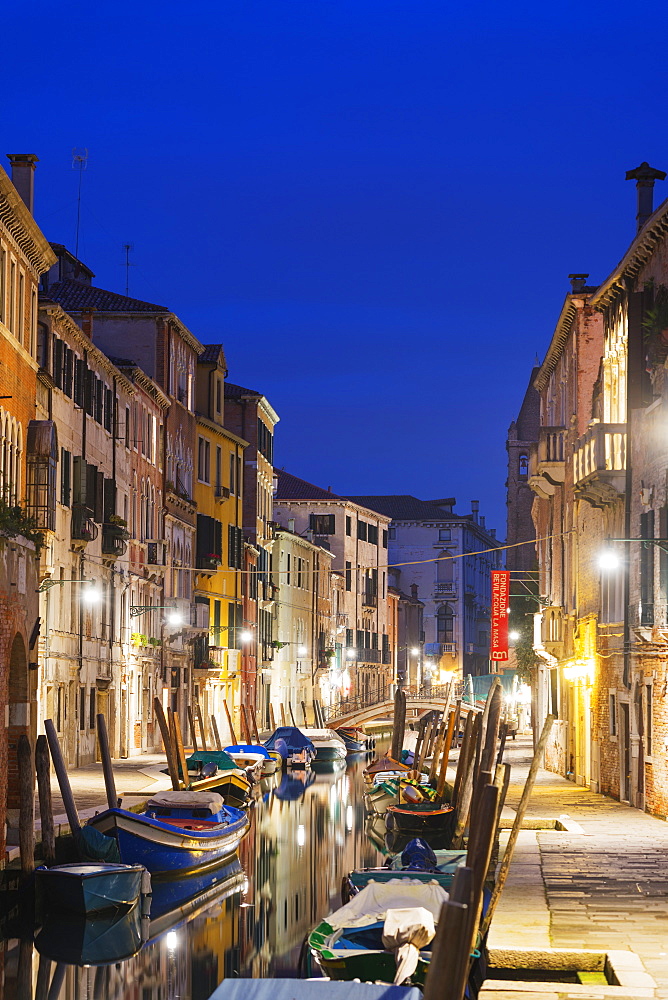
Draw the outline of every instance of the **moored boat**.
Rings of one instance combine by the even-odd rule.
[[[121,809],[108,809],[89,820],[89,825],[100,832],[115,839],[123,862],[143,864],[152,874],[191,871],[209,864],[215,864],[236,850],[249,825],[248,817],[243,811],[223,804],[222,796],[214,792],[167,791],[149,799],[145,813],[136,813]]]
[[[62,965],[93,966],[114,965],[130,958],[140,950],[144,942],[148,918],[142,911],[142,905],[137,903],[127,911],[109,911],[92,915],[59,913],[54,910],[47,913],[35,937],[35,947],[40,955]]]
[[[315,980],[273,979],[226,979],[216,989],[208,1000],[313,1000],[313,996],[321,997],[325,1000],[421,1000],[422,994],[418,989],[411,987],[381,985],[366,983],[342,983],[320,979]]]
[[[306,728],[301,731],[312,743],[315,749],[317,761],[324,761],[345,760],[347,750],[344,742],[333,730],[327,729]]]
[[[354,896],[349,902],[320,922],[308,935],[308,945],[315,960],[330,978],[336,980],[361,980],[375,982],[401,982],[410,977],[413,984],[423,985],[431,953],[425,948],[433,938],[442,905],[448,898],[447,892],[435,883],[425,884],[419,880],[394,878],[384,883],[371,883]],[[384,946],[383,939],[397,942],[393,948]]]
[[[386,809],[385,818],[387,830],[422,835],[439,835],[444,838],[451,837],[454,832],[457,814],[455,808],[448,805],[440,806],[433,803],[422,802],[420,803],[404,803],[397,805],[391,805]]]
[[[342,903],[346,903],[352,897],[371,882],[386,882],[394,878],[409,878],[423,882],[435,882],[445,889],[449,889],[457,869],[466,863],[466,851],[444,850],[434,851],[427,842],[419,838],[412,838],[401,853],[389,858],[382,867],[372,867],[357,869],[348,873],[342,884]]]
[[[38,901],[45,911],[66,911],[79,914],[91,914],[111,910],[129,910],[138,900],[142,892],[150,893],[150,878],[142,864],[96,863],[83,862],[59,865],[48,868],[40,867],[35,870],[35,882]]]
[[[215,765],[216,770],[209,780],[212,789],[222,795],[227,805],[242,808],[249,803],[250,784],[243,769],[239,767],[229,754],[222,750],[199,750],[186,758],[189,780],[196,780],[202,775],[202,770],[208,766]]]
[[[394,759],[387,754],[382,757],[374,760],[364,769],[363,774],[364,780],[367,785],[371,785],[385,781],[391,778],[400,776],[406,774],[410,769],[408,766]]]
[[[228,753],[239,767],[244,770],[249,780],[254,783],[258,782],[263,777],[263,768],[265,763],[269,758],[268,751],[262,746],[257,746],[249,744],[238,744],[225,747],[225,752]]]
[[[265,741],[264,745],[267,750],[274,750],[280,753],[286,766],[298,768],[308,767],[315,756],[315,748],[311,740],[298,728],[294,726],[281,726]]]

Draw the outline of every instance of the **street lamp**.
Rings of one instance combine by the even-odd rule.
[[[130,617],[134,617],[139,616],[148,611],[157,610],[162,610],[170,612],[166,617],[167,623],[176,626],[183,624],[183,616],[173,605],[167,606],[159,606],[153,605],[139,606],[131,605],[129,613]]]
[[[517,642],[520,638],[520,634],[518,631],[514,630],[510,632],[509,631],[508,638],[513,642]]]
[[[92,585],[95,581],[91,579],[81,579],[63,580],[50,578],[46,578],[39,587],[37,591],[38,593],[47,592],[56,586],[61,586],[65,584],[88,584]]]
[[[351,660],[356,658],[357,653],[355,649],[353,648],[347,648],[346,651],[346,659]]]

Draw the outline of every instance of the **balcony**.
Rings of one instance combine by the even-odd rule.
[[[457,594],[457,586],[455,582],[449,581],[451,582],[436,582],[434,590],[435,595],[455,598]]]
[[[156,566],[164,566],[166,563],[166,542],[157,540],[147,542],[147,554],[146,559],[147,565]]]
[[[198,569],[208,572],[214,573],[218,571],[221,565],[222,560],[220,555],[213,553],[209,554],[202,554],[197,556],[196,564]]]
[[[435,643],[427,643],[424,647],[424,654],[427,656],[440,656],[446,654],[456,655],[456,642],[451,642],[441,643],[437,642]]]
[[[127,549],[127,541],[129,534],[127,530],[119,525],[106,523],[102,526],[102,554],[109,555],[119,558],[123,556]]]
[[[73,506],[72,510],[71,527],[71,536],[72,540],[80,541],[86,543],[90,541],[94,541],[98,536],[98,528],[93,518],[94,511],[84,505],[77,504]]]
[[[382,664],[391,664],[392,660],[392,655],[391,650],[382,650]]]
[[[361,603],[363,607],[373,608],[377,608],[377,595],[368,592],[361,595]]]
[[[530,460],[529,479],[529,484],[532,490],[544,499],[549,499],[564,481],[565,477],[565,441],[566,433],[565,428],[554,426],[539,427],[539,439],[537,444],[533,447]]]
[[[357,649],[357,658],[358,662],[367,663],[382,663],[382,655],[381,650],[363,647]]]
[[[626,450],[627,441],[626,424],[593,424],[582,437],[578,439],[573,458],[574,493],[594,507],[603,508],[620,500],[625,494]]]

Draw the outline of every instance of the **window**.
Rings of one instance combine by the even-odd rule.
[[[6,259],[7,257],[5,247],[0,247],[0,322],[5,323],[6,319]]]
[[[646,546],[642,545],[640,551],[640,589],[641,611],[641,625],[650,626],[654,624],[654,560],[655,546],[651,544]],[[654,511],[651,510],[640,515],[640,537],[648,539],[654,538]]]
[[[257,447],[261,454],[271,463],[273,462],[273,436],[270,430],[266,427],[262,421],[258,418],[257,423]]]
[[[345,530],[347,536],[352,536],[352,517],[346,514],[345,523]]]
[[[454,632],[454,617],[452,609],[449,605],[445,604],[440,607],[437,613],[437,643],[452,643]]]
[[[198,439],[198,481],[209,484],[210,480],[210,442],[201,436]]]
[[[230,457],[230,495],[235,495],[236,491],[236,458],[233,453]]]
[[[352,589],[352,566],[351,561],[346,561],[345,566],[345,590],[349,593]]]
[[[285,577],[286,577],[285,581],[288,586],[291,584],[291,555],[288,553],[286,557],[286,570]]]
[[[124,435],[125,443],[125,447],[129,449],[130,447],[130,407],[126,405],[125,412],[125,431]]]
[[[357,536],[358,540],[367,540],[367,523],[358,519],[357,528]]]
[[[243,538],[241,528],[230,524],[228,527],[228,565],[233,568],[241,569],[243,565]]]
[[[25,277],[22,271],[19,273],[18,292],[18,313],[17,317],[18,323],[17,338],[20,343],[24,344],[24,321],[25,299]]]
[[[518,469],[518,474],[520,479],[527,479],[529,472],[529,459],[527,454],[522,454],[519,456]]]
[[[388,530],[384,529],[382,533],[382,547],[386,549],[387,549],[388,545]]]
[[[609,695],[609,733],[611,737],[616,738],[618,734],[617,723],[617,698],[616,694],[611,692]]]
[[[303,565],[304,561],[301,557],[297,557],[297,571],[296,575],[297,577],[296,582],[296,586],[300,589],[303,585]]]
[[[216,399],[215,406],[216,414],[219,415],[222,413],[222,379],[217,377],[216,382]]]
[[[652,757],[653,753],[653,688],[651,683],[645,683],[645,754],[647,758]]]
[[[70,452],[63,448],[61,451],[61,467],[60,480],[61,484],[60,497],[61,504],[69,507],[71,502],[71,461],[72,457]]]
[[[439,528],[438,540],[440,541],[451,540],[451,528]]]
[[[89,728],[93,731],[96,727],[95,723],[96,697],[96,693],[95,688],[91,688],[89,692]]]
[[[8,413],[0,406],[0,487],[2,498],[11,506],[15,506],[19,501],[19,489],[21,482],[22,456],[22,429],[15,417]]]
[[[368,524],[367,527],[367,539],[370,544],[378,545],[378,525]]]
[[[331,514],[316,514],[312,513],[309,517],[309,527],[315,534],[322,535],[330,535],[335,533],[335,515]]]
[[[86,689],[82,686],[79,693],[79,728],[82,732],[86,727]]]
[[[56,515],[56,481],[58,453],[56,428],[53,421],[43,421],[31,420],[28,426],[27,446],[26,513],[35,520],[36,528],[55,531]]]
[[[16,262],[11,259],[10,268],[9,297],[9,319],[8,326],[11,333],[16,335]]]
[[[396,539],[396,527],[391,525],[390,526],[388,530],[388,535],[390,540]]]

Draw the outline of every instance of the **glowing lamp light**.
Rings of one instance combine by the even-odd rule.
[[[446,670],[439,670],[439,680],[441,685],[448,684],[452,679],[454,675],[454,671]]]
[[[81,597],[84,602],[89,605],[93,605],[99,603],[102,599],[102,594],[100,590],[93,586],[88,586],[82,590]]]
[[[183,622],[183,618],[180,612],[176,610],[168,612],[166,616],[166,621],[168,625],[173,626],[180,626]]]
[[[356,650],[352,648],[348,648],[346,651],[346,658],[349,659],[354,659],[356,656]]]
[[[252,640],[253,636],[251,632],[247,630],[239,632],[239,637],[240,641],[245,642],[249,642]]]
[[[303,825],[299,825],[297,829],[297,835],[296,840],[298,846],[303,847],[305,844],[305,828]]]
[[[563,675],[566,680],[574,682],[583,682],[589,685],[593,684],[595,669],[595,664],[592,658],[571,661],[570,665],[563,669]]]
[[[515,642],[520,639],[520,634],[518,631],[514,630],[514,631],[509,632],[508,637],[511,641]]]
[[[175,931],[169,931],[166,936],[165,940],[167,948],[171,951],[175,950],[178,942],[178,938]]]
[[[297,649],[297,654],[301,657],[306,656],[307,652],[307,648],[303,645],[299,645]]]
[[[600,569],[604,571],[612,571],[618,569],[622,563],[617,552],[612,549],[606,549],[601,551],[598,557],[598,564]]]
[[[410,650],[410,653],[415,656],[419,655],[420,650],[416,647],[412,647]]]

